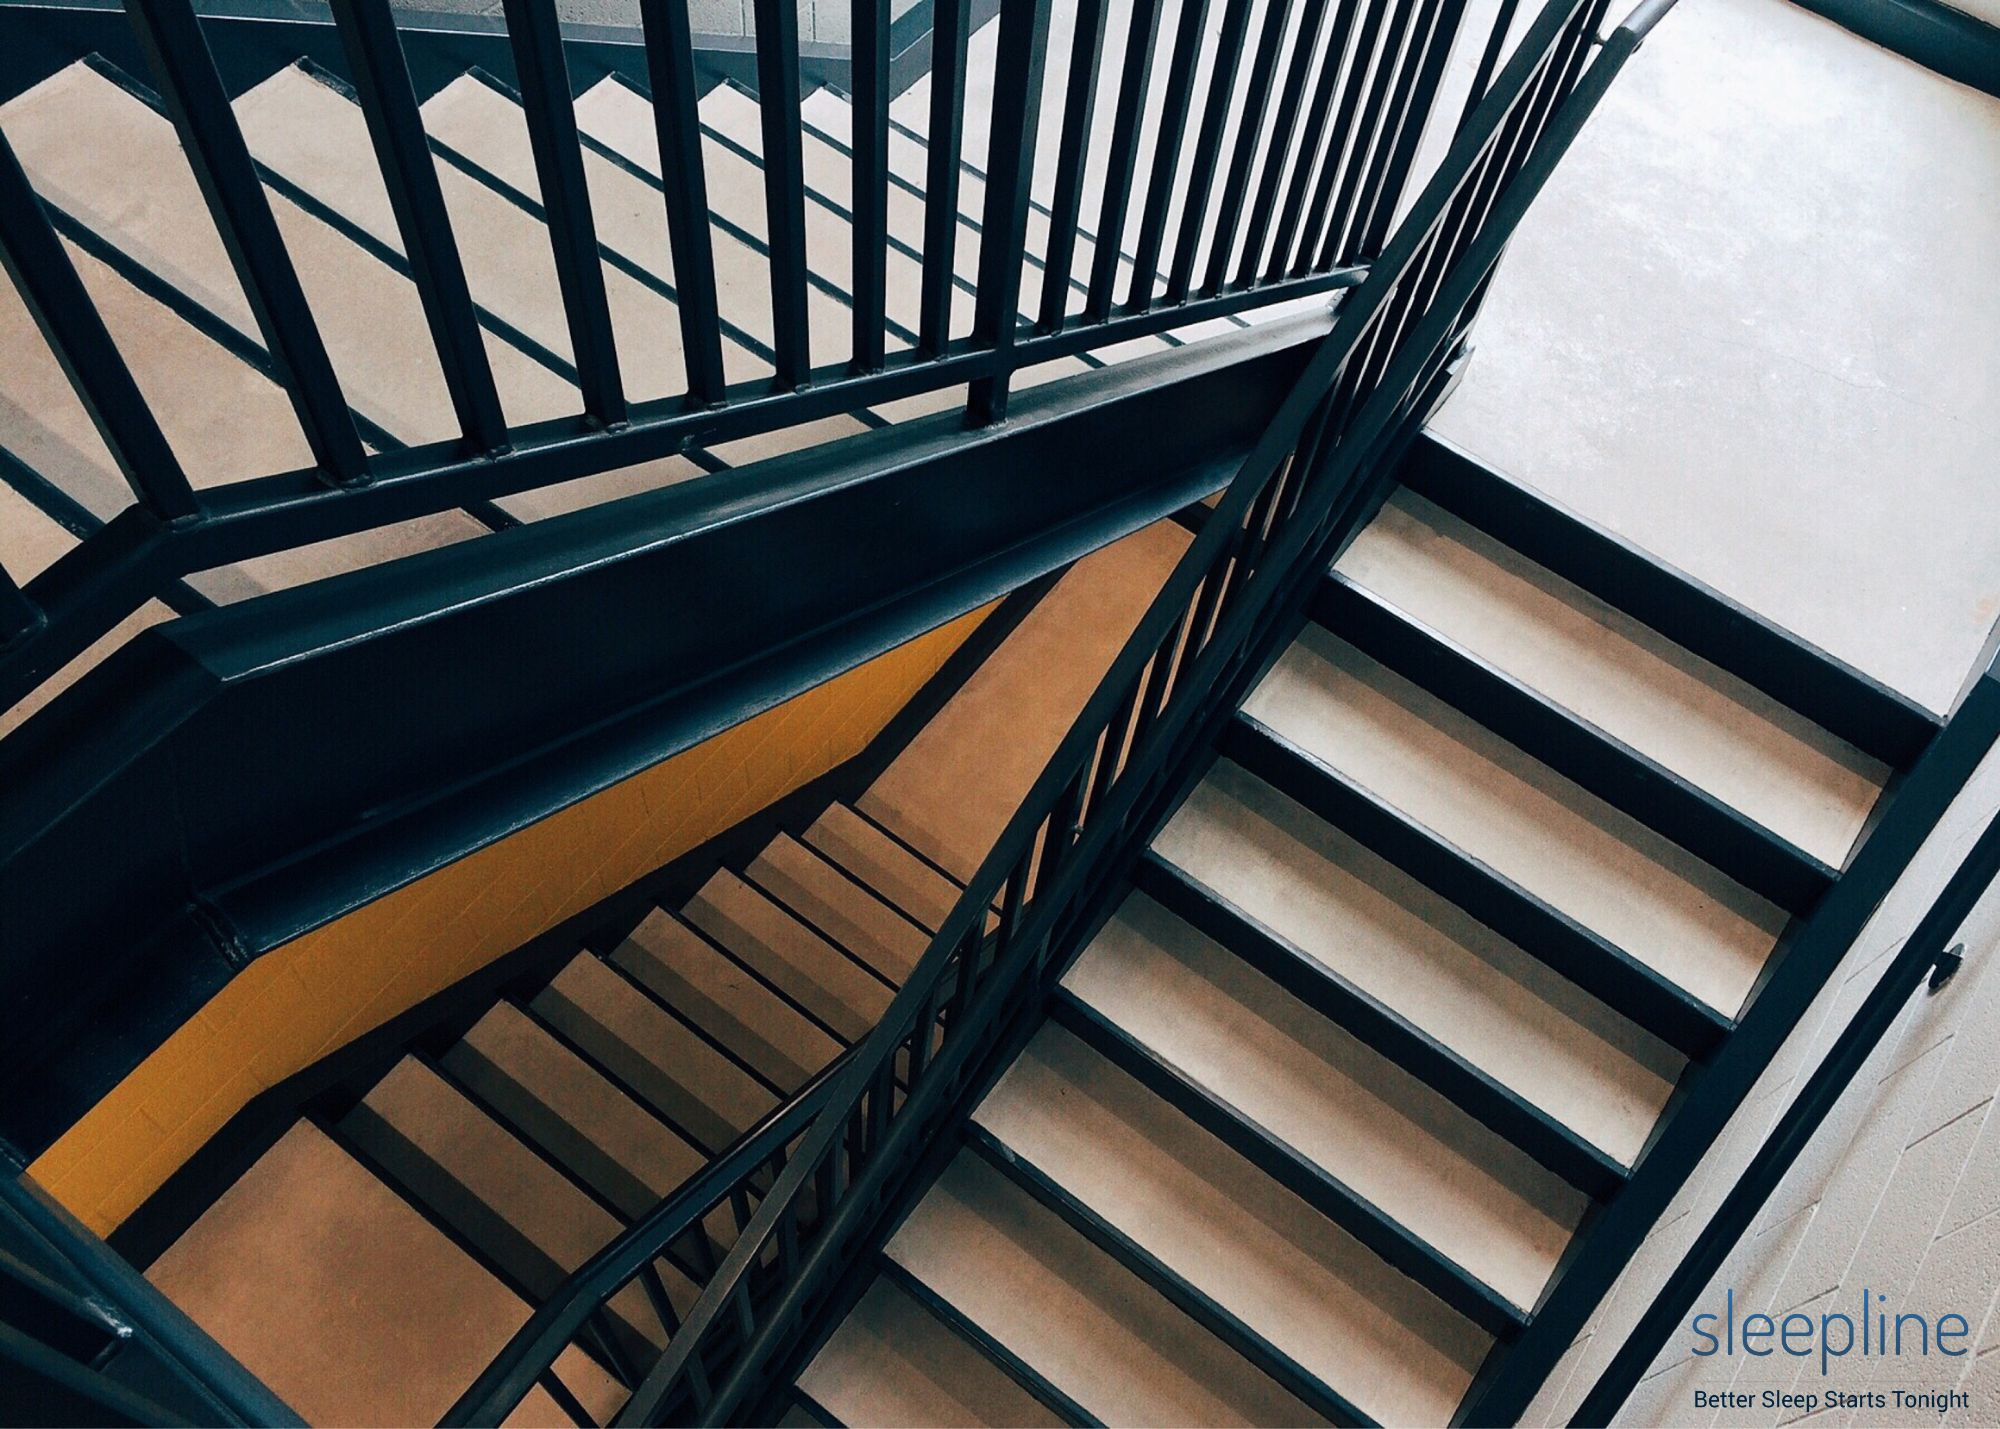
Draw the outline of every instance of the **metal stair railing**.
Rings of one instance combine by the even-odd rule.
[[[600,1259],[633,1272],[709,1205],[756,1203],[704,1290],[614,1422],[725,1422],[754,1411],[772,1373],[877,1229],[882,1211],[943,1130],[984,1059],[1041,1003],[1103,892],[1169,800],[1188,761],[1228,713],[1327,557],[1365,511],[1367,495],[1439,394],[1493,269],[1518,223],[1622,65],[1672,0],[1649,0],[1597,47],[1604,0],[1550,0],[1482,98],[1468,107],[1450,151],[1323,342],[876,1028],[813,1087],[811,1115],[783,1113],[785,1134],[806,1128],[782,1155],[762,1140],[718,1161],[675,1213]],[[509,1351],[447,1422],[496,1423],[547,1369],[575,1329],[634,1277],[591,1270],[571,1280],[537,1333],[532,1357]]]
[[[1607,1426],[1751,1225],[1752,1221],[1922,985],[1937,993],[1957,974],[1964,950],[1951,939],[2000,875],[2000,816],[1995,817],[1970,849],[1835,1042],[1573,1413],[1571,1426]]]
[[[1053,130],[1058,197],[1042,252],[1051,273],[1035,318],[1020,315],[1052,0],[1002,0],[971,333],[950,332],[965,127],[969,0],[932,7],[934,91],[922,267],[924,327],[909,350],[887,351],[890,0],[853,0],[852,333],[842,352],[817,351],[808,330],[800,43],[791,0],[759,0],[754,55],[762,115],[774,377],[727,382],[688,0],[642,0],[641,17],[685,367],[684,395],[636,402],[614,338],[572,100],[574,85],[553,0],[507,0],[505,21],[577,370],[578,412],[525,426],[507,423],[419,110],[412,72],[430,73],[428,31],[383,0],[333,0],[333,30],[372,143],[460,436],[424,446],[369,453],[284,242],[210,44],[222,31],[187,0],[124,0],[153,84],[173,124],[314,459],[311,468],[210,487],[182,468],[89,297],[29,176],[0,134],[0,257],[128,484],[134,502],[24,587],[0,571],[0,710],[13,706],[135,611],[191,573],[962,384],[972,425],[1001,420],[1015,373],[1036,363],[1358,283],[1408,180],[1466,10],[1464,0],[1366,0],[1360,7],[1402,44],[1354,55],[1341,76],[1359,102],[1326,139],[1324,173],[1345,175],[1338,190],[1241,236],[1247,252],[1270,243],[1271,269],[1192,282],[1195,248],[1226,255],[1237,247],[1240,197],[1211,215],[1199,196],[1183,205],[1175,246],[1163,242],[1177,171],[1169,162],[1135,174],[1138,127],[1150,104],[1147,73],[1101,74],[1101,44],[1078,44]],[[1205,34],[1182,27],[1166,121],[1176,137],[1197,107],[1226,114],[1240,85],[1233,64],[1193,82]],[[1081,211],[1092,111],[1117,103],[1114,176],[1095,214]],[[1284,169],[1291,133],[1276,126],[1259,138],[1269,73],[1240,125],[1235,164],[1262,161],[1268,184]],[[1141,214],[1150,260],[1173,271],[1164,297],[1148,272],[1113,304],[1125,214]],[[1087,295],[1067,281],[1086,217],[1103,241]],[[1107,0],[1082,0],[1078,32],[1101,40]],[[5,24],[30,27],[61,10],[0,8]],[[1197,146],[1204,172],[1213,171],[1221,138],[1207,126]],[[1261,36],[1269,71],[1283,36]]]

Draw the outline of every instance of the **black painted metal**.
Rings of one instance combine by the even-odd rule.
[[[1752,1221],[1926,979],[1934,995],[1948,985],[1962,961],[1962,949],[1947,944],[2000,874],[2000,818],[1994,819],[1972,847],[1787,1110],[1581,1402],[1569,1423],[1578,1426],[1604,1426],[1609,1422],[1746,1231]]]
[[[1350,779],[1249,716],[1240,715],[1223,737],[1222,752],[1252,773],[1352,837],[1615,1010],[1683,1052],[1694,1055],[1712,1048],[1733,1027],[1729,1016],[1706,1005],[1636,958],[1409,818]]]
[[[850,17],[853,47],[851,104],[853,157],[851,193],[853,352],[853,370],[859,374],[880,371],[885,361],[888,209],[889,0],[853,0]]]
[[[1796,0],[1802,6],[1883,47],[1903,55],[1947,77],[2000,98],[2000,29],[1955,5],[1934,0]]]
[[[81,282],[11,146],[0,135],[0,255],[16,289],[129,485],[150,511],[169,521],[193,515],[198,508],[193,490]],[[15,593],[15,621],[0,620],[12,636],[39,624],[38,614],[22,620],[21,612],[33,609]]]
[[[1209,296],[1221,290],[1235,245],[1272,90],[1294,0],[1268,0],[1257,40],[1254,58],[1245,88],[1242,112],[1217,211],[1208,262],[1200,292]]]
[[[1271,227],[1283,188],[1287,155],[1299,139],[1297,123],[1327,15],[1328,0],[1303,0],[1301,16],[1275,114],[1265,146],[1263,163],[1240,251],[1233,286],[1241,288],[1254,284],[1262,267]],[[1344,0],[1336,9],[1326,44],[1330,67],[1338,68],[1339,49],[1354,14],[1353,0]],[[1212,267],[1211,286],[1221,291],[1220,270]],[[1301,150],[1294,162],[1309,165],[1310,157]]]
[[[1189,171],[1178,234],[1164,300],[1170,305],[1185,301],[1192,287],[1196,255],[1205,222],[1237,72],[1250,15],[1250,0],[1228,0],[1218,35],[1201,123]],[[1212,242],[1226,246],[1234,226],[1214,232]],[[1275,0],[1270,8],[1281,14],[1288,6]],[[1246,111],[1246,133],[1255,118]]]
[[[1096,237],[1083,316],[1086,322],[1103,322],[1111,313],[1139,155],[1139,144],[1162,18],[1163,0],[1134,0],[1126,39],[1096,230]]]
[[[1497,668],[1339,573],[1332,573],[1315,599],[1314,618],[1364,653],[1467,714],[1552,769],[1670,839],[1791,914],[1808,914],[1838,872],[1736,809]]]
[[[805,195],[796,0],[754,0],[758,45],[759,107],[762,135],[771,292],[778,381],[782,388],[795,389],[810,381],[812,369],[806,295]]]
[[[1036,331],[1046,333],[1060,330],[1067,317],[1089,139],[1096,110],[1098,84],[1107,25],[1109,0],[1078,0],[1066,87],[1067,98],[1058,144],[1054,186],[1048,221],[1049,236],[1044,255],[1044,274]]]
[[[128,0],[127,7],[157,88],[182,145],[324,480],[336,486],[363,484],[369,479],[368,462],[335,374],[189,0]]]
[[[1159,276],[1160,260],[1189,111],[1193,98],[1196,67],[1205,38],[1204,32],[1210,0],[1182,0],[1172,55],[1158,106],[1152,110],[1155,122],[1152,164],[1125,306],[1142,311],[1151,305]],[[1225,103],[1210,103],[1210,115],[1217,120],[1228,111]],[[1195,210],[1195,190],[1189,189],[1188,209]]]
[[[505,9],[522,105],[571,342],[572,356],[587,415],[607,427],[624,422],[627,410],[572,101],[572,92],[553,0],[506,0]]]
[[[1027,220],[1039,124],[1050,0],[1002,0],[996,61],[995,88],[973,332],[974,344],[994,351],[1000,357],[1000,372],[971,384],[969,411],[974,422],[994,422],[1006,416],[1008,361],[1017,339]]]
[[[486,454],[506,445],[505,424],[477,318],[429,149],[388,0],[331,0],[345,46],[356,99],[363,112],[452,404],[470,451]]]
[[[1907,767],[1938,731],[1938,718],[1908,699],[1623,540],[1520,486],[1435,435],[1425,435],[1414,450],[1403,479],[1414,490],[1517,551],[1892,767]]]
[[[943,355],[950,341],[952,278],[955,268],[962,152],[965,129],[965,93],[971,0],[934,0],[930,115],[927,133],[927,167],[924,191],[923,276],[920,298],[919,353],[932,357]]]

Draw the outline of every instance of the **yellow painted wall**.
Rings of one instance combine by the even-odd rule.
[[[261,957],[245,969],[36,1161],[29,1172],[94,1231],[107,1235],[255,1095],[859,753],[986,615],[978,610]]]

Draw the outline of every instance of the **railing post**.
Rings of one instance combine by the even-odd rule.
[[[990,147],[974,328],[974,345],[993,351],[994,372],[971,385],[969,409],[972,421],[983,424],[1004,418],[1012,369],[1013,350],[1020,323],[1020,288],[1044,75],[1050,0],[1002,0]]]
[[[888,131],[890,23],[889,0],[851,0],[853,166],[851,186],[853,349],[851,370],[858,374],[880,371],[885,364],[888,173]]]
[[[718,303],[690,27],[685,0],[639,0],[672,260],[675,290],[690,400],[697,406],[714,406],[726,400]]]
[[[552,0],[505,0],[504,11],[579,384],[586,413],[603,426],[616,426],[627,420],[627,409],[558,20]]]
[[[1086,322],[1103,322],[1111,312],[1136,167],[1146,92],[1149,88],[1162,15],[1162,0],[1134,0],[1123,63],[1096,231],[1090,279],[1083,317]]]
[[[917,352],[926,357],[941,357],[948,347],[959,213],[960,171],[963,136],[970,0],[933,0],[929,119]]]
[[[348,58],[352,78],[457,420],[471,451],[492,452],[507,445],[507,431],[478,322],[388,0],[331,0],[331,9]]]
[[[797,0],[754,0],[759,108],[762,126],[764,179],[777,379],[781,387],[795,390],[808,384],[811,372],[807,301],[803,155]]]
[[[132,490],[150,510],[167,521],[194,516],[199,508],[191,486],[45,213],[10,144],[0,134],[0,256],[23,301]],[[0,644],[8,638],[7,619],[0,615]]]
[[[1082,195],[1086,156],[1095,110],[1107,20],[1108,0],[1079,0],[1069,60],[1064,118],[1060,135],[1037,325],[1037,331],[1049,334],[1060,330],[1066,321]]]
[[[360,485],[370,480],[362,443],[255,167],[189,0],[124,0],[163,101],[290,400],[323,479],[334,485]]]

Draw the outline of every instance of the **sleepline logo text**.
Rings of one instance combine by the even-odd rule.
[[[1841,1308],[1813,1316],[1797,1310],[1779,1317],[1757,1311],[1738,1319],[1733,1287],[1726,1292],[1723,1312],[1699,1312],[1690,1320],[1694,1357],[1742,1354],[1761,1359],[1782,1353],[1795,1359],[1817,1358],[1821,1376],[1828,1374],[1833,1361],[1857,1354],[1864,1358],[1927,1358],[1934,1353],[1953,1359],[1967,1356],[1970,1325],[1963,1315],[1950,1311],[1935,1318],[1913,1311],[1891,1312],[1886,1295],[1863,1289],[1853,1313]],[[1971,1407],[1967,1391],[1887,1388],[1856,1391],[1694,1391],[1695,1409],[1780,1408],[1812,1413],[1820,1408],[1920,1410],[1938,1414]]]
[[[1815,1317],[1796,1310],[1781,1317],[1759,1312],[1746,1315],[1738,1322],[1733,1287],[1726,1292],[1724,1311],[1697,1313],[1690,1322],[1697,1357],[1743,1353],[1760,1359],[1779,1352],[1795,1358],[1818,1357],[1820,1374],[1828,1373],[1831,1361],[1859,1352],[1863,1358],[1942,1355],[1965,1357],[1971,1326],[1963,1315],[1947,1312],[1934,1320],[1919,1312],[1890,1312],[1886,1295],[1862,1290],[1857,1314],[1835,1309]]]

